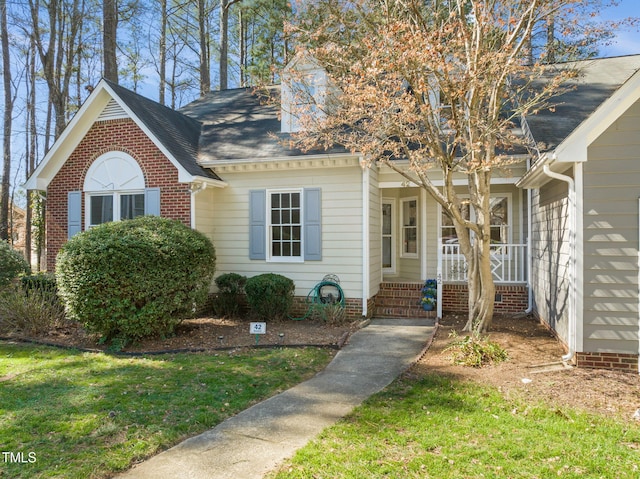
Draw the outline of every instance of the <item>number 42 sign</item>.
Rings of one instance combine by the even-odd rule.
[[[250,334],[255,334],[256,344],[258,344],[259,340],[259,335],[267,334],[266,333],[266,322],[250,322]]]

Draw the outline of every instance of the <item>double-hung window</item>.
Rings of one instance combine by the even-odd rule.
[[[293,260],[302,260],[302,197],[300,189],[290,191],[272,191],[268,192],[268,197],[270,217],[270,233],[269,242],[271,259],[284,261]]]

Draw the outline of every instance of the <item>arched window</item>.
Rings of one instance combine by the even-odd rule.
[[[145,182],[143,172],[134,158],[124,152],[114,151],[102,155],[95,160],[88,170],[84,183],[86,225],[90,227],[107,222],[129,219],[144,215],[146,211],[145,198]]]

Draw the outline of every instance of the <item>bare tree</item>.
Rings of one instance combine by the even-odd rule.
[[[513,163],[516,148],[526,148],[526,139],[514,135],[514,126],[524,114],[548,106],[551,97],[559,92],[564,81],[576,73],[570,69],[549,69],[540,61],[527,64],[528,43],[534,28],[554,16],[570,16],[571,8],[583,0],[450,0],[446,2],[413,0],[399,2],[384,0],[328,0],[304,4],[307,9],[291,30],[311,56],[327,70],[330,84],[339,92],[339,100],[316,105],[298,112],[303,127],[292,143],[304,149],[339,144],[363,156],[366,165],[383,164],[426,190],[452,220],[460,249],[468,266],[469,314],[466,330],[480,333],[489,329],[493,315],[495,290],[491,267],[491,188],[493,171]],[[466,179],[465,192],[455,188],[454,181]],[[436,186],[435,180],[443,180],[444,187]]]
[[[3,82],[4,96],[3,131],[3,160],[2,179],[0,185],[0,240],[9,240],[9,205],[10,185],[11,163],[11,142],[12,126],[13,104],[13,94],[8,30],[6,0],[0,0],[0,39],[2,50]]]

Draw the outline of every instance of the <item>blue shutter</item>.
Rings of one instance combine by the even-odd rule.
[[[68,221],[68,239],[69,239],[78,233],[82,231],[82,191],[70,191],[68,194],[68,203],[67,207]]]
[[[160,188],[145,188],[145,199],[144,201],[145,215],[149,215],[160,216]]]
[[[249,195],[249,258],[255,260],[266,260],[266,190],[250,190]]]
[[[317,188],[304,188],[304,201],[303,205],[304,209],[304,260],[314,261],[318,261],[322,259],[322,250],[321,219],[322,215],[321,194],[321,189]]]

